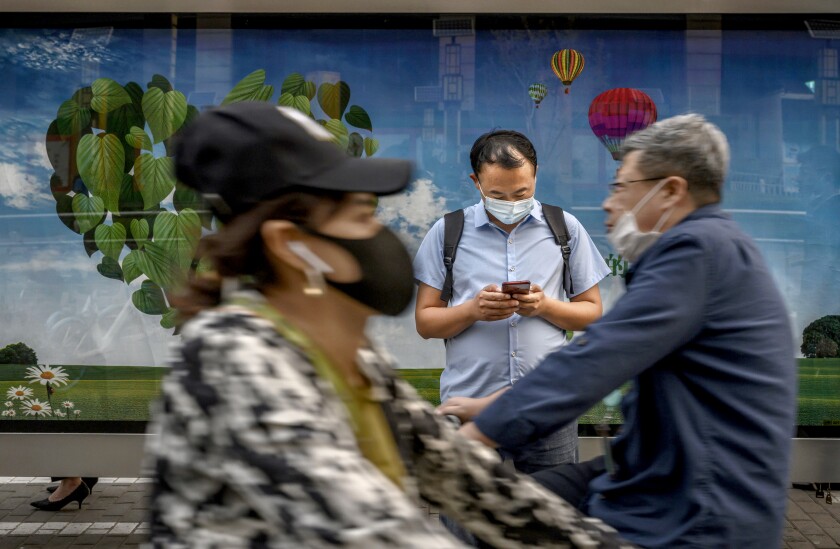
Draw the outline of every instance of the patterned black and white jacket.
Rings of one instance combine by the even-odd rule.
[[[389,359],[379,350],[361,350],[357,362],[372,384],[396,438],[407,473],[401,490],[360,454],[346,410],[328,381],[320,378],[301,347],[279,335],[273,323],[239,307],[224,307],[202,313],[185,325],[170,374],[163,383],[162,394],[150,424],[148,455],[156,477],[152,498],[151,539],[153,547],[204,547],[208,548],[275,547],[445,548],[462,546],[419,508],[422,501],[437,507],[495,547],[628,547],[608,525],[585,516],[534,482],[503,467],[496,452],[463,437],[391,369]]]

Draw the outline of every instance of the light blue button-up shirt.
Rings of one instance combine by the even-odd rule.
[[[565,294],[562,286],[563,262],[561,250],[543,216],[541,203],[536,202],[531,214],[508,234],[489,220],[482,202],[465,209],[464,228],[453,266],[453,294],[450,306],[459,305],[473,298],[488,284],[501,285],[504,281],[527,280],[540,285],[547,296],[561,300]],[[514,315],[504,320],[477,322],[456,336],[446,340],[446,366],[440,380],[441,401],[454,396],[481,397],[511,385],[533,369],[547,353],[566,344],[565,332],[543,318]],[[569,231],[571,252],[570,261],[573,284],[577,296],[597,284],[609,271],[604,260],[584,228],[574,216],[564,211],[565,220]],[[437,289],[442,289],[446,272],[443,263],[444,222],[441,218],[433,226],[422,242],[414,262],[415,279]]]

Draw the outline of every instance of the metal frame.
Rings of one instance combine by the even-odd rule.
[[[142,0],[125,0],[120,2],[112,0],[3,0],[2,12],[53,12],[190,13],[410,13],[543,14],[565,14],[580,13],[603,14],[632,13],[681,14],[792,13],[840,13],[840,3],[835,0],[552,0],[521,0],[514,2],[503,0],[366,0],[357,3],[344,0],[319,0],[315,2],[302,3],[297,0]]]
[[[142,434],[72,433],[51,434],[35,433],[0,433],[0,476],[34,477],[59,476],[142,477],[153,475],[151,471],[144,468],[144,446],[149,435]],[[794,438],[790,478],[792,483],[831,482],[840,482],[840,467],[838,467],[837,452],[840,439],[808,439]],[[602,439],[598,437],[579,437],[580,460],[592,459],[602,454]]]

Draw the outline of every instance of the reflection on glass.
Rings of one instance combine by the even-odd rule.
[[[4,328],[0,347],[20,342],[35,350],[40,364],[66,371],[67,384],[29,384],[25,372],[33,363],[0,367],[0,391],[13,406],[2,406],[3,420],[47,419],[41,403],[26,409],[8,392],[21,387],[33,391],[25,398],[49,405],[52,419],[143,419],[164,369],[168,344],[176,337],[165,291],[193,264],[195,243],[215,225],[198,198],[178,186],[167,170],[172,139],[197,111],[227,100],[263,100],[290,105],[321,120],[350,154],[408,158],[416,162],[416,181],[406,194],[381,200],[378,213],[415,249],[435,218],[476,201],[465,167],[467,148],[480,133],[499,127],[518,129],[533,138],[539,157],[539,200],[565,207],[581,221],[597,242],[612,273],[603,290],[607,306],[630,265],[611,251],[604,238],[601,204],[617,165],[589,127],[587,112],[595,96],[620,86],[641,90],[655,105],[660,118],[688,111],[700,112],[723,129],[732,145],[731,171],[724,194],[724,206],[757,241],[786,297],[800,343],[808,325],[829,317],[801,353],[801,425],[827,425],[840,423],[837,346],[840,340],[830,318],[840,314],[837,220],[840,216],[838,52],[793,20],[786,28],[774,19],[765,30],[739,30],[739,20],[723,18],[724,26],[670,18],[642,30],[631,20],[590,21],[591,29],[561,18],[414,17],[384,25],[374,19],[327,29],[317,18],[300,20],[299,28],[266,17],[261,28],[230,28],[234,17],[176,17],[177,28],[126,28],[95,23],[77,28],[0,28],[0,107],[5,121],[0,139],[0,306]],[[371,335],[388,347],[428,398],[435,399],[437,370],[444,362],[440,343],[420,340],[408,315],[376,323]],[[552,55],[563,48],[575,48],[587,61],[568,95],[551,69]],[[535,82],[547,87],[537,106],[530,90]]]

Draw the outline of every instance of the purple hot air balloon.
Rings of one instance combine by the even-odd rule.
[[[618,160],[618,155],[621,144],[627,136],[634,132],[645,128],[657,120],[657,109],[652,99],[642,91],[630,88],[615,88],[599,94],[590,104],[588,117],[590,126],[593,132],[603,143],[610,152],[614,160]]]

